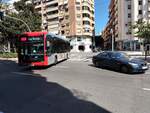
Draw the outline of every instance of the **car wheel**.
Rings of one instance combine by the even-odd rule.
[[[125,73],[129,73],[129,70],[127,66],[121,66],[121,72]]]
[[[99,67],[99,64],[96,60],[94,64],[96,66],[94,67]]]

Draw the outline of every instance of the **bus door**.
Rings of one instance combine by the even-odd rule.
[[[55,51],[53,43],[53,40],[47,40],[46,43],[46,54],[48,58],[48,65],[55,63],[56,58],[55,57]]]

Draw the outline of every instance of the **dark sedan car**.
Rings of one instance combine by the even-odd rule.
[[[102,52],[95,56],[93,56],[93,60],[92,58],[93,64],[97,67],[104,67],[120,71],[124,73],[130,73],[145,72],[146,69],[147,71],[148,67],[148,66],[146,62],[140,59],[137,59],[131,58],[127,55],[125,53],[119,52]]]

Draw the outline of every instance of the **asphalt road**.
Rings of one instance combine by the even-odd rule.
[[[150,73],[149,69],[145,74],[134,74],[130,75],[117,72],[109,70],[97,68],[93,67],[90,58],[83,58],[79,57],[82,59],[77,58],[71,59],[63,62],[51,67],[44,69],[28,69],[22,68],[17,66],[16,62],[12,61],[7,61],[1,60],[0,63],[0,110],[4,113],[150,113]]]

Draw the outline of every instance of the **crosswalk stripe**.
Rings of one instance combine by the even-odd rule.
[[[150,88],[141,88],[146,91],[150,91]]]

